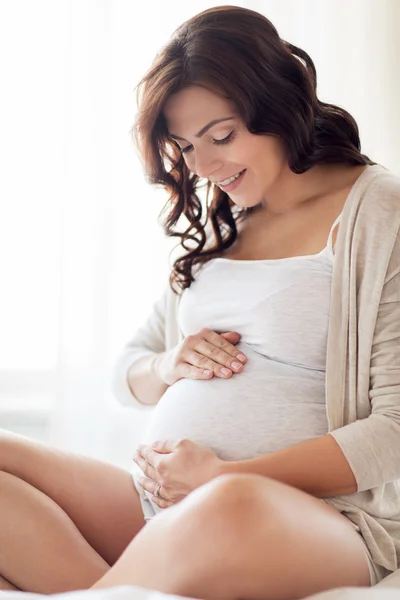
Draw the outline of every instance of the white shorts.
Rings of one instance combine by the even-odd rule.
[[[146,522],[150,520],[160,512],[164,510],[157,506],[149,497],[146,491],[137,483],[136,479],[137,473],[132,472],[132,477],[135,488],[137,490],[142,508],[144,518]]]

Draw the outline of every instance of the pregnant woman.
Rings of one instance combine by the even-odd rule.
[[[3,585],[43,593],[128,584],[208,600],[292,600],[335,587],[372,585],[400,566],[400,178],[362,154],[356,122],[345,110],[317,100],[315,64],[305,52],[281,39],[271,22],[257,12],[229,6],[210,9],[184,23],[157,57],[140,85],[139,110],[134,133],[150,183],[163,186],[168,193],[166,234],[180,237],[183,253],[175,260],[165,292],[121,356],[115,369],[114,390],[120,401],[149,411],[149,424],[136,453],[133,474],[96,460],[57,451],[10,434],[1,438],[0,567]]]

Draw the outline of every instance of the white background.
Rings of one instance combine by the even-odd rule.
[[[110,392],[110,375],[115,358],[145,317],[162,290],[170,265],[169,253],[176,242],[166,239],[156,218],[167,199],[163,191],[151,189],[146,183],[130,135],[136,109],[134,88],[158,51],[179,24],[207,7],[231,2],[135,2],[123,0],[0,0],[0,279],[0,426],[129,467],[136,437],[148,417],[133,409],[120,407]],[[275,24],[281,37],[309,52],[317,68],[319,99],[345,107],[358,121],[363,151],[374,160],[400,174],[400,82],[400,3],[395,0],[268,0],[238,3],[263,13]]]

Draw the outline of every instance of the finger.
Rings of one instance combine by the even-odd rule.
[[[242,370],[244,362],[238,360],[236,356],[237,354],[240,356],[245,357],[245,355],[240,353],[239,351],[235,349],[235,355],[229,355],[223,350],[210,343],[205,340],[201,340],[196,349],[203,354],[209,357],[213,361],[218,363],[218,366],[222,365],[229,369],[233,372],[239,372]]]
[[[147,462],[150,465],[156,470],[158,471],[159,463],[161,459],[160,453],[154,451],[152,446],[147,445],[139,445],[138,452]]]
[[[154,480],[158,479],[157,478],[157,472],[155,468],[150,464],[149,464],[145,458],[144,458],[139,454],[137,454],[135,458],[134,456],[134,461],[139,467],[146,476]]]
[[[185,362],[186,363],[180,363],[179,368],[179,374],[184,378],[202,380],[212,379],[214,375],[213,371],[209,369],[205,369],[197,367]]]
[[[160,508],[164,509],[169,507],[173,505],[173,502],[166,500],[162,498],[151,495],[151,500]]]
[[[246,355],[241,351],[236,348],[236,346],[219,334],[214,331],[210,330],[205,330],[204,340],[224,353],[228,354],[228,358],[233,357],[233,359],[237,359],[244,363],[247,361]]]
[[[152,447],[156,452],[165,454],[173,452],[176,448],[176,441],[174,440],[158,440],[152,443]]]
[[[236,332],[225,332],[221,333],[215,332],[217,333],[222,337],[223,337],[228,340],[228,341],[234,345],[236,345],[238,342],[241,336]]]
[[[199,368],[207,370],[211,370],[213,374],[219,377],[226,378],[232,376],[232,370],[228,368],[223,365],[217,363],[204,354],[199,353],[193,350],[188,352],[187,359],[193,365]]]
[[[151,479],[147,477],[139,477],[138,476],[137,481],[141,487],[152,495],[154,495],[155,491],[156,491],[160,484],[158,482]],[[161,492],[161,487],[160,490]]]
[[[137,481],[142,488],[151,495],[151,498],[154,503],[161,508],[167,508],[173,505],[173,502],[166,499],[162,497],[162,487],[159,491],[160,496],[153,496],[159,485],[158,483],[148,478],[142,477],[138,477]]]

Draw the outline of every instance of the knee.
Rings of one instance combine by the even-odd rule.
[[[0,470],[0,488],[2,491],[6,490],[9,483],[13,476],[1,469]]]
[[[19,434],[9,431],[2,430],[0,433],[0,470],[11,473],[19,477],[21,476],[21,472],[24,472],[26,466],[31,463],[31,452],[39,443]]]
[[[6,472],[10,471],[10,464],[12,461],[13,453],[14,455],[13,443],[16,437],[16,435],[10,432],[2,430],[0,433],[0,470]]]
[[[262,488],[268,485],[266,477],[251,475],[225,475],[218,477],[195,490],[181,502],[159,515],[149,524],[148,528],[164,527],[169,534],[168,552],[171,559],[176,558],[175,563],[181,565],[181,575],[191,581],[196,573],[207,573],[207,577],[211,578],[215,575],[217,579],[232,572],[236,567],[241,548],[251,545],[255,532],[259,526],[260,510],[265,511],[266,507],[262,500]],[[180,560],[183,555],[186,557],[184,566]]]
[[[234,475],[223,475],[216,478],[192,492],[186,500],[186,508],[191,515],[191,520],[198,525],[198,534],[202,536],[211,536],[214,541],[218,538],[218,534],[222,532],[221,542],[233,543],[243,539],[244,534],[248,535],[257,524],[261,510],[264,518],[268,512],[268,479],[257,475],[237,474]]]

